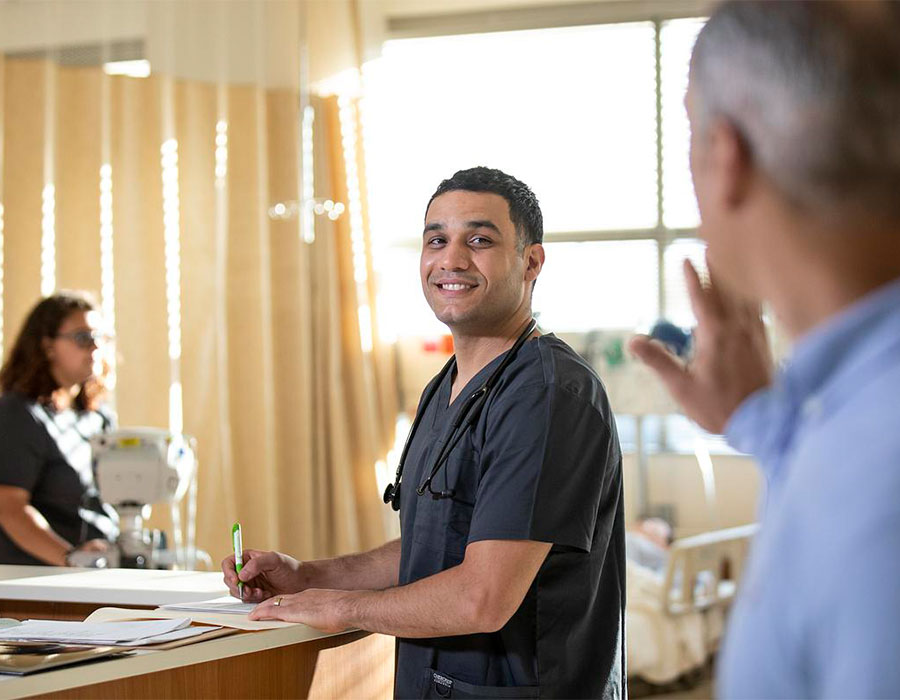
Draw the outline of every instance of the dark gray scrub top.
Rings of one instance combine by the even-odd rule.
[[[46,519],[53,530],[74,546],[91,539],[103,538],[114,541],[118,535],[117,515],[112,508],[101,501],[95,484],[90,437],[112,428],[113,418],[107,412],[69,410],[58,412],[12,392],[0,396],[0,485],[15,486],[26,490],[31,494],[30,502]],[[0,564],[42,565],[46,564],[19,548],[0,526]]]
[[[451,372],[447,374],[425,411],[407,457],[400,510],[402,543],[400,585],[406,584],[461,564],[468,543],[489,539],[542,541],[554,544],[519,609],[499,632],[430,639],[398,639],[396,697],[622,697],[625,692],[625,656],[624,652],[625,560],[621,454],[612,413],[603,386],[594,371],[565,343],[550,334],[527,342],[503,374],[476,423],[455,448],[433,482],[434,490],[456,489],[452,500],[416,494],[448,434],[450,423],[467,396],[483,383],[503,357],[497,358],[472,379],[450,406]]]

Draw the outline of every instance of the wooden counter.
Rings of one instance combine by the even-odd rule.
[[[38,696],[56,698],[389,698],[392,694],[394,643],[393,638],[356,631],[328,636],[302,624],[273,630],[247,632],[164,651],[141,651],[132,656],[20,677],[0,676],[0,699]],[[224,595],[221,574],[124,570],[99,571],[0,566],[0,616],[18,618],[81,619],[100,606],[153,607],[166,602],[183,602]]]

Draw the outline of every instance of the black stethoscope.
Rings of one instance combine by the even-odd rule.
[[[428,476],[416,490],[419,496],[424,495],[426,491],[435,499],[452,498],[456,492],[452,489],[436,491],[432,488],[433,480],[463,435],[476,421],[493,388],[505,370],[537,327],[537,322],[533,317],[501,362],[481,386],[474,391],[465,401],[452,423],[450,434],[440,451]],[[444,366],[421,403],[415,417],[403,449],[397,469],[394,483],[387,486],[383,496],[384,503],[390,503],[394,511],[399,510],[400,504],[401,480],[405,462],[412,441],[427,407],[446,376],[452,369],[455,364],[455,355]]]

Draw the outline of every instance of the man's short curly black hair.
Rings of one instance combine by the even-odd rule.
[[[463,191],[493,193],[503,197],[508,203],[510,220],[514,224],[519,240],[520,249],[529,244],[541,243],[543,238],[543,222],[542,215],[537,197],[525,183],[497,169],[479,166],[456,172],[451,178],[442,181],[430,199],[426,211],[436,197],[451,191]]]

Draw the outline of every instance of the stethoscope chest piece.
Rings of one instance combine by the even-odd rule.
[[[399,511],[400,505],[400,497],[401,485],[398,480],[396,483],[388,484],[383,495],[383,500],[385,504],[389,503],[394,511]]]

